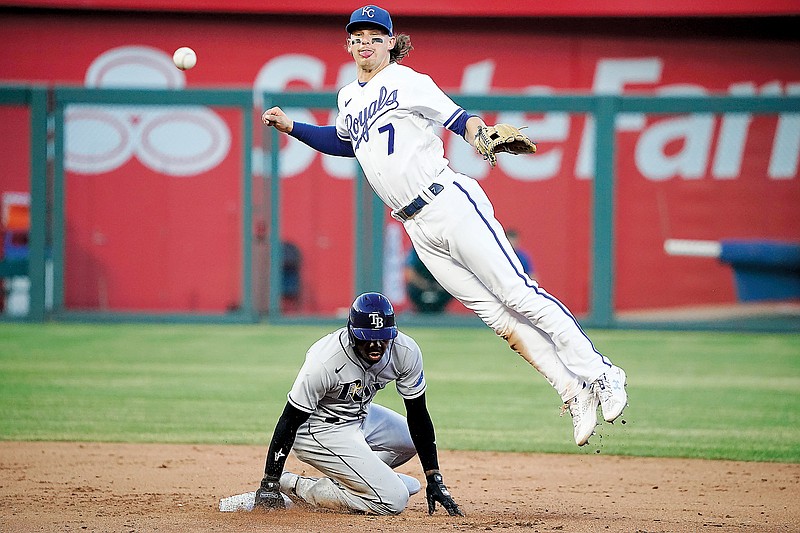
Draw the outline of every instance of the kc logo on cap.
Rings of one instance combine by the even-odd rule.
[[[361,25],[372,26],[376,26],[385,31],[389,36],[393,35],[393,26],[389,12],[375,5],[367,5],[354,11],[346,28],[347,33],[351,33]]]

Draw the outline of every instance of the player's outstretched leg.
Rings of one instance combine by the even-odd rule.
[[[604,419],[608,422],[612,422],[620,416],[627,405],[626,380],[626,374],[621,368],[614,366],[605,372],[591,384],[591,389],[597,397],[602,410]]]
[[[300,503],[304,503],[316,507],[324,508],[336,511],[347,511],[352,510],[348,500],[343,494],[341,488],[336,485],[334,481],[329,478],[304,477],[290,472],[284,472],[280,479],[280,490],[294,501]]]
[[[285,495],[297,503],[309,503],[302,498],[298,493],[298,489],[304,489],[317,482],[319,478],[308,477],[300,476],[291,472],[285,471],[280,478],[280,491]],[[303,482],[301,487],[301,481]]]
[[[378,501],[369,500],[351,492],[338,482],[328,477],[317,478],[300,476],[289,472],[284,472],[280,479],[281,491],[297,503],[304,503],[314,507],[327,509],[340,512],[357,512],[384,515],[393,515],[398,514],[406,508],[412,489],[416,494],[420,489],[420,483],[409,476],[401,477],[397,475],[393,482],[384,484],[386,489]]]

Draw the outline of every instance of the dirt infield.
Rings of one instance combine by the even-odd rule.
[[[381,517],[312,512],[296,508],[281,512],[218,512],[219,498],[256,489],[266,449],[252,446],[158,445],[77,443],[0,442],[0,532],[60,531],[133,532],[229,531],[233,532],[344,531],[428,532],[435,531],[586,531],[631,532],[728,531],[797,531],[800,521],[800,465],[617,457],[598,455],[550,455],[442,451],[440,455],[446,482],[467,516],[427,515],[423,493],[412,497],[408,510],[396,517]],[[416,459],[400,470],[421,479]],[[296,473],[304,470],[292,456],[286,465]]]

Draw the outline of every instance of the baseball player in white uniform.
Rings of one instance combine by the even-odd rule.
[[[384,515],[398,514],[404,510],[411,495],[420,490],[420,483],[414,478],[392,471],[418,454],[427,480],[426,495],[429,513],[433,514],[437,501],[452,515],[463,515],[444,484],[439,468],[434,429],[425,401],[426,384],[420,348],[414,340],[396,329],[393,306],[381,293],[365,293],[356,298],[351,307],[347,326],[320,339],[308,350],[305,361],[288,395],[288,400],[276,426],[267,455],[264,477],[256,493],[255,504],[267,509],[284,508],[285,502],[281,493],[312,506],[347,512],[361,512]],[[393,381],[406,406],[407,418],[385,407],[372,403],[375,395]],[[300,460],[313,466],[326,476],[321,478],[302,477],[283,470],[287,455],[291,449]]]
[[[338,92],[338,115],[334,126],[317,126],[292,121],[278,106],[264,111],[262,121],[324,153],[357,158],[371,187],[392,210],[392,216],[402,222],[422,262],[445,289],[475,313],[552,384],[572,416],[576,444],[586,445],[598,422],[597,409],[600,405],[604,419],[610,423],[620,416],[627,403],[625,372],[597,350],[569,310],[525,273],[500,223],[495,219],[493,206],[477,181],[450,168],[434,126],[443,126],[475,145],[476,132],[486,126],[480,117],[471,115],[451,100],[428,76],[398,64],[412,47],[406,34],[395,35],[389,12],[370,4],[354,11],[346,28],[348,35],[347,47],[357,66],[357,78]]]

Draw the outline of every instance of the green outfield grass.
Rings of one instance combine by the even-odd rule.
[[[630,406],[615,425],[602,424],[588,446],[579,449],[573,443],[570,417],[559,418],[560,400],[546,381],[487,328],[408,328],[425,353],[428,404],[435,422],[439,448],[452,449],[690,457],[789,462],[800,462],[800,335],[687,332],[589,331],[596,346],[628,371]],[[266,444],[308,347],[330,327],[253,325],[30,324],[4,323],[0,325],[0,439],[242,444]],[[378,395],[378,402],[402,412],[402,403],[391,386]]]

